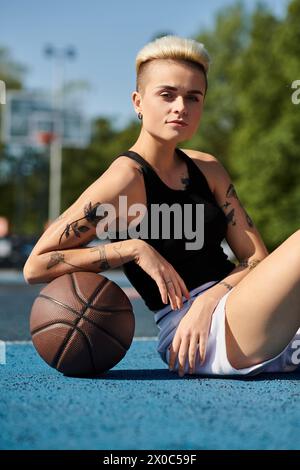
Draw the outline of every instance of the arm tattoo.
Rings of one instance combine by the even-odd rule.
[[[141,166],[137,167],[139,168],[136,168],[138,172],[142,175],[143,175],[143,172]]]
[[[49,269],[54,266],[62,262],[64,262],[64,256],[63,254],[58,252],[55,252],[50,255],[50,259],[47,266],[47,269]]]
[[[231,221],[232,225],[236,225],[236,221],[234,217],[234,209],[232,209],[227,215],[226,213],[226,217],[229,224]]]
[[[235,189],[233,185],[234,184],[230,184],[228,188],[226,193],[226,197],[233,197],[238,200],[238,197]]]
[[[249,267],[250,270],[254,268],[261,260],[255,259],[249,261],[248,259],[239,262],[238,267],[240,266],[245,267]]]
[[[231,205],[230,204],[227,200],[226,203],[221,206],[222,207],[224,207],[224,209],[228,209],[226,208]]]
[[[71,223],[66,225],[66,227],[61,235],[59,241],[60,245],[63,235],[67,238],[70,236],[70,231],[73,231],[76,237],[80,238],[81,233],[84,233],[90,230],[90,227],[84,225],[78,225],[78,222],[84,219],[91,223],[92,226],[96,227],[97,223],[107,215],[97,216],[96,213],[97,209],[102,203],[98,202],[92,206],[91,202],[84,207],[84,217],[78,219]]]
[[[100,263],[100,269],[105,270],[109,269],[110,267],[106,257],[105,248],[104,246],[100,246],[99,248],[98,246],[91,249],[90,250],[91,252],[96,251],[100,252],[99,253],[100,260],[99,260],[92,262],[92,264],[99,263]]]
[[[228,290],[230,290],[234,287],[224,281],[220,281],[222,282],[219,282],[219,284],[222,284],[226,286]]]
[[[249,215],[248,215],[246,211],[245,210],[245,214],[247,222],[249,226],[249,227],[253,227],[254,225],[253,221],[252,220]]]
[[[47,270],[51,269],[54,266],[58,265],[59,263],[63,263],[73,267],[77,269],[84,269],[80,267],[72,264],[66,261],[65,262],[64,254],[59,252],[53,252],[55,253],[51,253],[49,262],[48,263],[46,269],[47,267]]]
[[[243,209],[247,223],[249,227],[253,227],[254,225],[252,220],[243,207],[238,197],[235,189],[232,183],[231,182],[226,192],[226,197],[229,198],[233,197],[237,200],[241,208]],[[234,209],[233,209],[228,213],[230,214],[225,214],[227,219],[228,223],[232,223],[232,225],[236,225],[236,220],[234,216]],[[221,207],[225,209],[229,207],[231,203],[227,201]]]
[[[118,248],[114,245],[113,244],[113,249],[117,252],[121,259],[123,265],[124,263],[125,265],[125,262],[120,252],[123,242],[121,242],[118,247]]]

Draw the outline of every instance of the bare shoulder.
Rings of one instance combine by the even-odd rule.
[[[79,197],[76,201],[80,204],[85,201],[95,199],[99,200],[99,198],[104,202],[111,203],[115,203],[115,200],[121,195],[127,196],[130,199],[135,199],[135,196],[140,194],[142,185],[142,176],[134,164],[132,164],[130,159],[125,157],[120,157],[113,161],[100,176],[94,180],[94,181]]]
[[[215,193],[217,169],[221,165],[218,159],[212,155],[207,153],[191,149],[180,149],[190,157],[199,168],[202,172],[206,178],[209,186],[212,192]]]
[[[124,191],[128,190],[132,193],[133,191],[138,190],[142,187],[143,179],[143,174],[139,164],[131,159],[125,156],[121,156],[112,161],[112,162],[102,174],[95,182],[95,186],[99,186],[100,183],[102,188],[104,185],[110,187],[112,191]]]
[[[129,158],[124,155],[117,158],[110,164],[106,171],[110,174],[114,174],[115,176],[118,174],[122,175],[122,177],[126,177],[132,180],[132,178],[136,179],[140,179],[143,174],[140,164],[130,158]]]
[[[195,159],[200,162],[218,162],[218,159],[212,155],[207,153],[192,149],[180,149],[184,152],[189,156],[194,159]]]
[[[107,173],[106,180],[114,185],[117,185],[119,190],[124,194],[125,187],[127,189],[126,194],[131,197],[134,202],[145,202],[145,198],[146,196],[144,183],[143,172],[140,164],[133,160],[125,156],[118,156],[110,165],[102,176]]]
[[[142,171],[141,166],[139,163],[132,159],[121,155],[112,162],[109,167],[113,170],[119,169],[123,172],[130,174],[140,174],[142,177]]]

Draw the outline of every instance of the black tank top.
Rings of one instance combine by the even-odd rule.
[[[226,216],[218,205],[204,175],[190,157],[177,147],[176,154],[186,161],[189,174],[189,183],[185,190],[176,190],[169,187],[163,182],[150,164],[137,153],[129,150],[115,157],[126,156],[139,163],[143,172],[147,201],[147,213],[144,217],[148,217],[149,238],[144,240],[156,249],[174,268],[183,279],[189,291],[208,281],[218,281],[224,278],[235,268],[235,264],[229,261],[227,256],[220,245],[226,234],[227,222]],[[180,204],[181,208],[185,204],[191,205],[193,214],[192,223],[193,230],[196,230],[195,204],[204,204],[204,243],[200,249],[185,249],[186,243],[193,243],[195,240],[184,237],[184,220],[182,227],[182,239],[173,239],[174,232],[171,228],[169,240],[161,237],[161,231],[158,239],[151,238],[151,223],[150,218],[151,204],[164,204],[171,205],[175,203]],[[123,272],[141,296],[149,309],[153,311],[159,310],[166,306],[163,302],[156,282],[138,265],[133,260],[122,265]],[[127,231],[122,239],[116,233],[116,239],[111,239],[111,243],[124,239],[131,238]],[[136,228],[138,231],[139,223]]]

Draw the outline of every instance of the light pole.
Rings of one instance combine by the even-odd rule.
[[[64,131],[63,113],[64,109],[63,91],[64,85],[64,66],[65,60],[73,60],[76,56],[76,51],[74,47],[67,47],[62,49],[58,49],[48,44],[44,49],[44,54],[47,58],[51,58],[55,59],[53,71],[53,84],[52,99],[55,118],[54,121],[54,129],[55,137],[51,143],[50,148],[49,190],[48,220],[53,221],[59,216],[61,208],[61,176],[62,154]]]

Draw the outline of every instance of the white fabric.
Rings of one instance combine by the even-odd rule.
[[[206,356],[203,366],[200,365],[199,351],[197,350],[194,374],[211,375],[254,375],[264,372],[291,372],[297,369],[300,370],[300,366],[297,360],[300,361],[300,327],[292,340],[280,354],[271,359],[247,368],[241,369],[235,369],[229,362],[227,356],[225,336],[225,305],[228,295],[235,289],[233,288],[222,297],[216,307],[213,314],[206,352]],[[159,330],[157,350],[164,362],[169,365],[169,347],[173,340],[178,325],[191,306],[196,298],[219,281],[211,281],[200,286],[190,291],[190,299],[185,301],[182,309],[173,311],[169,305],[160,310],[155,312],[154,317]],[[188,359],[187,357],[185,368],[185,374],[188,374]],[[178,371],[178,358],[176,358],[175,366],[173,370]],[[297,354],[298,347],[299,353]]]

